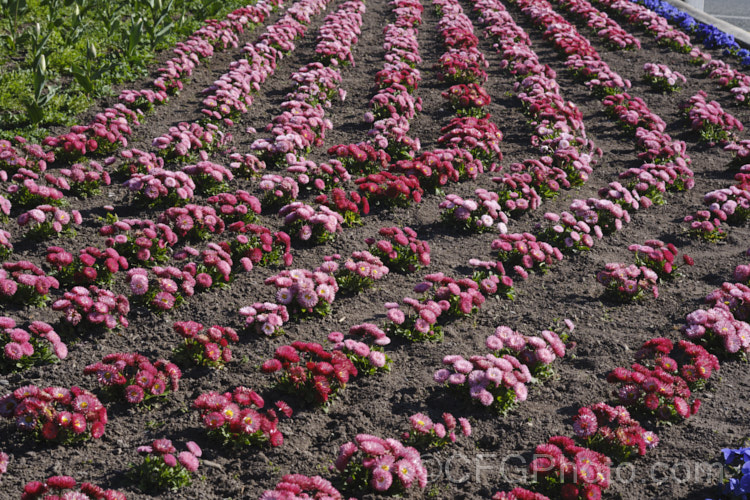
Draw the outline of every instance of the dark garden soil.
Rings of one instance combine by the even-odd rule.
[[[329,469],[341,445],[359,433],[398,438],[408,427],[407,417],[418,411],[437,419],[445,411],[471,419],[474,434],[435,454],[422,456],[431,476],[426,490],[410,492],[408,498],[489,498],[494,492],[525,483],[524,470],[536,445],[557,434],[572,435],[571,419],[579,407],[613,399],[606,375],[616,366],[629,366],[642,342],[657,335],[677,339],[686,314],[702,306],[704,296],[731,278],[735,265],[748,262],[749,227],[733,227],[727,240],[715,245],[687,237],[682,219],[702,206],[702,194],[733,183],[730,152],[700,145],[680,114],[678,105],[702,89],[745,124],[750,126],[750,107],[736,108],[730,93],[718,87],[684,56],[657,45],[645,31],[622,24],[641,39],[643,50],[623,52],[610,51],[584,26],[579,26],[613,70],[634,83],[630,95],[641,97],[667,124],[667,133],[687,142],[696,182],[692,191],[667,195],[667,204],[632,214],[632,222],[621,231],[598,242],[592,251],[560,261],[549,273],[516,282],[516,300],[490,298],[478,314],[448,323],[442,343],[408,343],[396,340],[386,349],[394,364],[389,374],[355,378],[328,408],[300,408],[297,399],[275,392],[272,379],[258,368],[279,346],[297,340],[325,343],[328,333],[363,322],[384,323],[384,302],[403,299],[426,273],[441,271],[456,278],[470,274],[468,258],[491,258],[490,245],[496,234],[462,235],[440,223],[438,204],[444,197],[432,194],[408,208],[374,208],[361,227],[347,228],[332,244],[294,247],[294,267],[315,268],[326,255],[367,249],[364,241],[384,226],[411,226],[432,248],[432,265],[413,275],[390,274],[367,293],[336,299],[329,317],[287,324],[285,337],[266,338],[244,329],[232,361],[222,371],[184,365],[180,390],[147,408],[134,408],[122,402],[108,404],[109,421],[103,438],[68,447],[30,442],[9,423],[0,422],[0,449],[12,456],[7,474],[2,477],[0,499],[18,498],[25,483],[61,473],[125,492],[129,499],[148,499],[128,478],[129,465],[142,461],[135,448],[165,436],[181,446],[192,439],[205,450],[198,477],[188,488],[151,497],[196,499],[256,498],[290,472],[334,478]],[[738,447],[750,434],[750,376],[746,362],[727,361],[699,397],[704,402],[697,415],[676,426],[644,424],[662,440],[655,450],[614,471],[607,498],[705,498],[714,493],[718,473],[706,469],[724,447]],[[192,320],[243,329],[244,319],[237,310],[256,301],[273,300],[274,290],[262,282],[280,269],[259,267],[238,276],[229,287],[194,296],[170,313],[159,315],[134,305],[127,330],[95,336],[81,331],[65,361],[0,377],[0,394],[25,384],[94,387],[94,379],[81,374],[84,367],[113,352],[139,352],[152,359],[169,358],[182,339],[171,329],[172,322]],[[447,354],[483,354],[485,338],[502,324],[531,336],[567,317],[577,324],[571,339],[577,344],[567,357],[556,362],[554,379],[531,388],[528,400],[503,418],[447,391],[433,381],[433,374]],[[629,167],[638,165],[634,140],[605,114],[600,101],[567,73],[561,59],[514,7],[508,7],[518,23],[528,31],[541,61],[556,70],[563,97],[575,103],[583,113],[587,134],[605,153],[586,184],[509,223],[512,232],[531,231],[546,211],[564,211],[573,199],[591,197]],[[255,389],[270,402],[282,397],[297,410],[292,418],[282,420],[283,446],[231,451],[208,439],[192,402],[201,392],[230,390],[240,384]],[[368,125],[361,119],[374,92],[374,75],[383,64],[382,28],[391,18],[389,4],[382,0],[369,0],[359,43],[353,48],[356,65],[342,70],[347,98],[329,111],[334,127],[323,147],[309,156],[323,162],[329,145],[365,141]],[[594,276],[609,262],[632,262],[627,246],[651,239],[671,242],[696,260],[680,279],[660,286],[660,297],[625,306],[606,299]],[[97,219],[112,204],[120,217],[155,218],[157,214],[132,206],[121,176],[102,195],[84,200],[72,199],[70,207],[81,210],[85,221],[76,238],[30,243],[19,238],[15,221],[3,225],[15,236],[13,260],[28,259],[42,266],[47,245],[59,245],[73,252],[88,245],[103,247]],[[420,138],[423,150],[435,149],[440,130],[452,116],[439,94],[448,86],[438,81],[432,67],[442,52],[433,6],[426,0],[420,35],[422,83],[417,93],[425,107],[413,122],[410,136]],[[503,166],[534,156],[529,141],[531,130],[512,91],[513,79],[498,67],[500,59],[487,40],[479,45],[491,63],[486,88],[492,97],[491,116],[503,132]],[[231,60],[243,57],[239,48],[219,55],[200,67],[181,96],[147,116],[131,140],[131,146],[151,150],[151,139],[164,133],[170,125],[199,118],[201,91],[226,71]],[[312,60],[320,15],[290,57],[285,58],[234,131],[233,150],[247,153],[254,137],[244,132],[250,126],[262,131],[292,87],[289,74]],[[680,92],[668,95],[654,92],[641,79],[643,63],[661,62],[689,78]],[[36,319],[56,324],[60,315],[50,309],[2,305],[2,313],[23,323]],[[493,189],[490,172],[473,181],[445,186],[444,192],[470,196],[477,187]],[[257,193],[257,180],[236,179],[231,187]],[[264,211],[260,223],[274,229],[281,226],[276,213]],[[113,289],[127,293],[122,275]],[[254,40],[258,32],[245,34],[241,43]],[[228,160],[218,153],[212,160],[227,165]],[[472,13],[477,35],[482,28]],[[313,203],[310,193],[300,199]]]

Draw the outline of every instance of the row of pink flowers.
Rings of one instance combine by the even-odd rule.
[[[286,158],[287,153],[309,152],[312,146],[321,147],[326,131],[332,128],[330,120],[326,118],[324,108],[330,107],[334,93],[338,91],[339,99],[344,100],[347,93],[339,87],[341,80],[340,71],[335,67],[338,63],[335,58],[330,61],[330,67],[318,62],[310,63],[293,74],[292,79],[297,85],[296,89],[287,95],[287,100],[280,105],[284,111],[273,119],[266,129],[274,136],[270,139],[256,139],[250,147],[269,160],[278,161]],[[357,36],[362,22],[361,15],[364,10],[364,3],[353,0],[341,5],[335,13],[326,17],[318,41],[318,47],[327,51],[330,44],[329,32],[339,26],[350,25],[353,36],[348,36],[336,41],[346,43],[349,54],[351,45],[358,41]],[[323,9],[327,2],[319,2],[317,9]]]
[[[673,27],[661,16],[643,5],[625,0],[594,0],[594,2],[602,5],[621,16],[627,22],[641,26],[648,32],[652,34],[659,43],[672,47],[679,51],[687,53],[691,51],[692,47],[689,36],[680,30]]]
[[[28,331],[17,327],[16,323],[11,317],[0,316],[0,341],[3,345],[3,358],[0,358],[0,364],[4,369],[9,366],[15,368],[53,361],[57,358],[61,360],[67,358],[68,348],[51,325],[40,321],[34,321],[27,327]]]
[[[586,0],[556,0],[557,4],[562,8],[568,10],[587,23],[588,26],[596,31],[597,36],[605,40],[607,44],[616,48],[623,50],[636,50],[641,48],[640,40],[635,36],[625,30],[614,20],[599,10]]]

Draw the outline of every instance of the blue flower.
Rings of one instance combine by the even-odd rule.
[[[731,465],[737,457],[739,457],[742,452],[742,449],[733,449],[725,448],[721,450],[724,460],[725,465]]]
[[[750,493],[750,474],[745,474],[739,481],[739,485],[738,489],[736,493],[744,495]],[[743,469],[744,471],[744,466]]]

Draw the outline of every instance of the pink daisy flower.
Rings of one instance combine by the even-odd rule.
[[[176,450],[171,441],[171,440],[165,438],[153,440],[152,446],[153,450],[157,453],[162,454],[174,453]]]
[[[167,292],[162,291],[162,292],[157,293],[152,302],[156,307],[162,310],[169,310],[173,308],[175,303],[175,299],[174,296]]]
[[[396,473],[399,479],[405,488],[410,488],[413,483],[416,476],[416,467],[412,462],[408,460],[403,459],[398,461],[395,465]]]
[[[140,386],[136,385],[129,385],[125,390],[125,396],[127,401],[132,404],[136,404],[141,402],[144,398],[144,391]]]
[[[410,422],[413,430],[419,433],[424,434],[428,433],[433,427],[433,423],[429,417],[421,413],[417,413],[408,418]]]
[[[190,472],[194,472],[198,469],[199,465],[199,461],[197,457],[192,453],[188,451],[183,451],[178,455],[178,459],[181,464]]]
[[[310,309],[314,308],[317,304],[319,300],[317,295],[314,290],[305,289],[300,292],[297,297],[298,302],[302,307],[306,309]]]
[[[375,469],[372,476],[372,485],[375,490],[380,492],[384,492],[388,490],[391,486],[393,481],[392,475],[390,472],[379,469]]]
[[[15,342],[10,342],[5,345],[4,350],[5,356],[9,359],[15,361],[19,360],[23,357],[24,353],[23,349],[21,345]]]

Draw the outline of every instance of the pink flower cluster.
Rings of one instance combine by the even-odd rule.
[[[107,417],[107,410],[93,394],[76,386],[67,389],[62,387],[50,387],[42,389],[34,385],[25,385],[0,398],[0,417],[13,420],[17,429],[30,434],[40,440],[57,441],[67,443],[91,437],[98,440],[104,433]]]
[[[276,374],[278,388],[301,398],[303,404],[330,405],[330,399],[334,397],[345,388],[350,379],[358,375],[358,371],[353,362],[340,350],[327,351],[319,344],[296,341],[289,345],[280,346],[275,350],[274,357],[265,361],[261,367],[262,372],[270,374]]]
[[[369,102],[372,109],[373,121],[387,120],[390,117],[398,116],[408,120],[413,119],[422,109],[422,101],[420,97],[415,97],[409,92],[407,88],[400,84],[393,84],[387,87],[379,89]]]
[[[436,67],[439,79],[454,84],[484,83],[487,79],[486,68],[490,67],[483,54],[478,48],[478,38],[474,35],[472,23],[457,2],[450,0],[439,0],[434,3],[441,16],[438,25],[440,35],[447,50],[442,54]]]
[[[393,174],[387,171],[380,171],[382,172],[368,175],[355,180],[359,190],[367,197],[378,204],[390,204],[398,206],[408,206],[412,201],[416,203],[420,203],[424,192],[421,186],[418,178],[412,175],[406,176]]]
[[[444,309],[450,307],[450,303],[445,301],[441,304],[429,298],[423,302],[406,296],[401,302],[407,307],[414,311],[407,316],[397,302],[388,302],[384,304],[387,310],[387,318],[390,323],[386,328],[387,333],[394,336],[401,337],[414,342],[419,341],[441,341],[443,337],[442,327],[437,322]]]
[[[11,235],[8,231],[0,229],[0,260],[4,261],[12,254],[13,250],[13,245],[11,241]]]
[[[636,353],[636,358],[644,363],[654,363],[659,367],[668,372],[680,374],[691,389],[703,388],[706,382],[711,376],[713,372],[720,369],[718,358],[714,355],[709,353],[704,347],[685,340],[680,340],[676,348],[671,340],[664,338],[654,338],[645,342]]]
[[[36,305],[43,305],[49,298],[50,289],[59,289],[59,282],[55,277],[46,275],[42,269],[28,261],[9,262],[5,261],[0,269],[0,300]]]
[[[177,260],[182,260],[193,257],[195,261],[189,262],[182,267],[182,274],[186,273],[196,280],[200,291],[215,286],[224,286],[232,280],[233,261],[231,257],[231,246],[226,242],[215,243],[211,242],[201,251],[187,245],[173,257]],[[247,272],[252,271],[252,262],[248,259],[241,259],[242,268]],[[182,279],[191,280],[186,277]]]
[[[289,233],[293,234],[302,241],[311,240],[316,243],[321,243],[332,241],[343,229],[344,216],[324,205],[319,206],[317,210],[309,205],[302,202],[296,201],[281,208],[277,214],[283,218],[285,228],[289,229]]]
[[[201,333],[204,329],[203,324],[191,321],[173,323],[173,329],[185,339],[184,349],[187,355],[197,364],[220,368],[232,360],[232,353],[228,343],[235,343],[239,341],[239,336],[233,328],[214,325],[206,329],[205,333]]]
[[[175,234],[177,234],[181,239],[197,241],[209,239],[212,234],[223,234],[225,227],[225,223],[213,207],[192,204],[188,204],[183,207],[170,207],[160,214],[157,220],[159,224],[165,224],[171,227]]]
[[[378,235],[387,238],[379,240],[370,237],[365,240],[366,244],[370,245],[372,254],[381,258],[392,272],[409,273],[430,265],[430,244],[417,238],[417,233],[409,227],[400,228],[396,226],[379,228]]]
[[[283,270],[277,274],[268,278],[263,282],[267,285],[273,285],[276,289],[276,302],[286,307],[292,316],[304,316],[314,314],[324,316],[330,313],[332,303],[339,288],[334,275],[338,269],[338,263],[327,261],[313,271],[303,269]]]
[[[491,230],[497,220],[504,224],[508,222],[508,218],[499,203],[499,196],[496,192],[492,192],[479,188],[474,190],[479,202],[472,199],[464,199],[454,194],[448,194],[443,202],[438,205],[442,210],[441,217],[446,223],[459,229],[474,232],[481,232]]]
[[[272,409],[267,409],[261,413],[265,405],[264,399],[251,389],[243,386],[237,386],[233,391],[222,394],[213,391],[201,394],[193,403],[192,407],[200,411],[203,423],[210,435],[226,445],[240,446],[259,445],[267,442],[274,447],[280,446],[283,442],[283,435],[277,427],[279,422],[276,412]],[[287,417],[291,417],[292,411],[284,402],[276,402],[277,406]]]
[[[341,493],[328,481],[319,476],[314,476],[310,477],[299,474],[289,474],[283,476],[281,480],[272,491],[268,490],[264,491],[259,500],[272,500],[287,499],[292,500],[313,498],[323,500],[343,500]]]
[[[322,191],[327,190],[351,180],[351,176],[339,160],[332,160],[328,163],[322,163],[318,164],[310,160],[301,157],[289,162],[286,172],[297,175],[297,179],[299,183],[304,185],[309,189],[314,189]],[[290,155],[289,159],[294,155]]]
[[[128,144],[127,136],[132,135],[131,122],[136,126],[140,125],[138,121],[138,115],[143,113],[130,110],[124,105],[119,103],[96,114],[93,120],[87,125],[75,125],[70,127],[70,132],[57,136],[48,136],[42,141],[42,145],[49,147],[57,151],[57,157],[77,158],[86,155],[91,152],[98,151],[105,154],[114,150],[119,143],[126,148]]]
[[[657,130],[648,130],[639,126],[635,131],[636,145],[642,151],[638,154],[638,158],[646,161],[650,161],[656,164],[674,165],[683,169],[687,168],[687,164],[690,163],[690,158],[686,151],[687,147],[685,141],[673,140],[669,135]],[[667,179],[662,179],[670,183]],[[689,176],[692,177],[692,171]]]
[[[53,310],[63,312],[62,321],[74,327],[94,327],[98,325],[104,326],[107,330],[113,330],[119,327],[126,328],[128,324],[127,315],[131,308],[128,300],[123,294],[116,294],[112,291],[92,285],[87,288],[80,286],[76,286],[64,293],[63,298],[55,301],[51,306]]]
[[[390,371],[391,361],[390,357],[385,354],[381,346],[389,344],[390,340],[382,330],[375,325],[367,323],[350,327],[349,335],[369,336],[374,338],[375,346],[371,346],[365,342],[358,341],[351,338],[344,338],[344,334],[340,332],[331,332],[328,336],[328,340],[333,343],[332,350],[337,350],[343,352],[356,368],[360,375],[371,375],[383,371]]]
[[[605,270],[598,272],[596,277],[597,281],[606,287],[607,293],[617,300],[624,302],[634,301],[644,299],[648,293],[653,294],[654,298],[658,298],[658,289],[657,285],[658,277],[657,273],[651,269],[643,265],[639,266],[632,264],[628,265],[623,263],[606,263]]]
[[[110,224],[102,226],[99,230],[99,234],[107,237],[105,241],[106,246],[115,250],[131,262],[139,261],[140,265],[152,265],[158,262],[165,262],[168,258],[168,248],[172,246],[178,242],[178,237],[167,224],[157,224],[150,220],[128,219],[122,219]]]
[[[692,47],[689,36],[680,30],[673,27],[661,16],[643,5],[631,2],[627,0],[597,0],[597,2],[602,4],[623,16],[623,18],[634,24],[642,26],[645,30],[651,33],[655,36],[657,41],[661,44],[667,45],[680,52],[687,53],[691,51]]]
[[[448,100],[451,106],[456,113],[461,116],[473,116],[479,118],[484,117],[487,113],[484,108],[490,104],[491,98],[482,86],[476,83],[471,83],[467,84],[456,84],[440,94],[444,99]]]
[[[609,488],[611,479],[610,469],[611,459],[604,454],[576,445],[572,438],[562,436],[553,436],[544,444],[538,445],[535,449],[535,458],[529,465],[528,470],[537,481],[546,483],[552,498],[559,498],[575,500],[593,498],[601,498],[601,491]]]
[[[85,164],[76,163],[68,168],[59,169],[60,176],[67,181],[70,187],[71,194],[83,198],[93,195],[99,194],[101,185],[109,186],[111,182],[110,174],[98,161],[91,161]],[[109,158],[105,161],[105,165],[111,164],[115,158]]]
[[[23,213],[18,216],[17,221],[19,227],[28,227],[25,236],[28,237],[45,238],[57,236],[61,234],[75,236],[76,232],[72,225],[80,225],[82,222],[82,216],[78,210],[73,210],[69,213],[66,211],[48,204],[44,204]]]
[[[750,352],[750,325],[734,317],[732,310],[737,309],[741,300],[744,304],[745,286],[740,284],[734,286],[728,285],[716,290],[707,296],[707,301],[715,306],[707,310],[697,309],[686,316],[686,322],[681,331],[686,338],[692,341],[699,342],[709,347],[714,352],[729,355]]]
[[[192,178],[199,192],[206,194],[211,195],[224,191],[228,188],[227,183],[234,179],[234,175],[230,169],[219,164],[218,164],[206,160],[200,161],[193,165],[186,165],[180,170]]]
[[[501,234],[498,239],[494,240],[491,245],[492,250],[498,252],[498,263],[513,267],[514,271],[524,280],[528,277],[528,270],[536,270],[545,273],[555,260],[559,261],[563,259],[563,255],[560,249],[544,241],[537,241],[536,237],[529,233],[513,233],[511,234]]]
[[[336,156],[343,166],[347,171],[360,173],[365,175],[378,172],[387,168],[390,162],[390,156],[383,149],[377,149],[370,144],[365,143],[343,145],[343,144],[333,146],[328,149],[329,156]]]
[[[644,101],[639,97],[632,97],[626,92],[608,96],[601,100],[606,109],[606,112],[618,120],[623,127],[627,130],[636,130],[639,128],[664,133],[666,128],[666,124],[661,117],[652,112]]]
[[[100,500],[125,500],[126,496],[122,492],[102,488],[92,483],[83,482],[78,486],[76,480],[70,476],[52,476],[43,481],[31,481],[25,484],[20,500],[49,500],[82,498]],[[64,491],[67,490],[73,490],[77,487],[79,491]]]
[[[290,177],[286,177],[276,174],[264,174],[258,186],[265,194],[263,204],[267,207],[275,205],[280,205],[287,204],[294,200],[296,200],[299,194],[299,183]]]
[[[0,316],[0,342],[3,346],[3,353],[4,359],[0,359],[0,365],[4,372],[41,363],[51,362],[56,358],[60,360],[67,358],[68,350],[66,344],[62,341],[51,325],[40,321],[32,321],[28,327],[28,331],[18,328],[14,320],[5,316]],[[45,344],[50,343],[50,348]],[[40,342],[43,338],[46,342]]]
[[[469,151],[474,159],[479,160],[486,170],[494,170],[493,163],[503,159],[499,144],[503,139],[503,134],[494,123],[485,118],[476,118],[470,116],[452,118],[448,125],[442,127],[440,131],[441,135],[438,139],[438,145],[444,147],[463,148]]]
[[[670,421],[676,418],[686,419],[697,413],[700,406],[700,400],[695,400],[690,404],[691,391],[685,378],[679,375],[677,363],[670,358],[663,357],[658,360],[655,369],[650,369],[637,363],[633,364],[631,370],[619,367],[608,374],[607,379],[609,383],[618,384],[617,395],[619,402],[638,411],[654,415],[658,420]]]
[[[192,199],[196,187],[194,181],[184,172],[175,172],[157,168],[146,174],[135,173],[124,184],[135,196],[136,201],[150,206],[163,205],[170,206],[183,204]]]
[[[715,242],[726,238],[727,234],[721,226],[721,220],[717,217],[713,217],[713,214],[708,210],[697,210],[695,214],[686,216],[682,221],[689,223],[690,227],[688,231],[690,235],[695,236],[706,241]]]
[[[729,88],[735,99],[739,103],[746,105],[750,104],[750,76],[730,67],[730,65],[719,59],[705,61],[702,68],[709,78],[717,80],[719,84],[724,87]]]
[[[393,439],[384,439],[366,434],[358,434],[353,442],[348,442],[340,446],[338,457],[334,464],[336,469],[342,474],[350,489],[365,491],[372,489],[379,493],[384,493],[407,490],[415,486],[421,489],[425,488],[427,484],[427,471],[422,462],[420,453],[413,447],[404,446],[400,441]]]
[[[137,404],[159,396],[164,396],[179,389],[179,381],[182,375],[181,370],[174,364],[164,359],[160,359],[153,363],[146,357],[138,353],[114,353],[103,356],[102,361],[86,366],[83,371],[84,375],[92,375],[96,377],[98,383],[106,389],[113,399],[124,398],[129,404]]]
[[[653,163],[645,163],[639,167],[630,168],[620,174],[619,178],[629,180],[627,187],[628,191],[621,188],[615,196],[611,196],[608,189],[606,195],[614,201],[618,200],[637,209],[640,205],[645,208],[651,204],[660,205],[666,203],[663,194],[667,191],[683,191],[694,186],[693,172],[682,158],[678,158],[676,163],[657,164]]]
[[[361,218],[360,214],[365,215],[369,214],[369,203],[366,197],[362,196],[357,191],[351,191],[347,193],[343,190],[339,188],[333,188],[329,194],[320,194],[315,199],[316,202],[342,215],[343,219],[343,225],[349,227],[362,224]]]
[[[166,267],[156,266],[150,271],[144,268],[133,268],[127,272],[127,282],[131,292],[131,298],[156,311],[168,311],[181,304],[184,296],[193,296],[196,285],[207,289],[213,284],[210,275],[201,276],[199,280],[187,271],[171,266]],[[151,274],[156,278],[152,279]]]
[[[608,456],[614,456],[621,462],[627,460],[634,452],[641,456],[658,445],[659,439],[655,433],[645,430],[637,420],[633,419],[627,409],[622,406],[613,407],[603,402],[580,408],[577,414],[573,419],[573,426],[576,437],[584,441],[586,446]]]
[[[151,152],[144,151],[139,149],[134,148],[124,150],[120,152],[123,162],[117,169],[128,176],[136,173],[148,173],[157,168],[164,169],[164,159]]]
[[[227,225],[236,222],[253,223],[257,221],[257,215],[261,213],[262,208],[261,203],[255,196],[251,195],[246,191],[239,189],[233,193],[225,192],[211,196],[206,200],[208,204],[213,206],[217,210],[217,214]]]
[[[25,168],[21,168],[11,177],[12,181],[6,190],[8,194],[9,203],[7,202],[3,203],[3,213],[9,214],[11,205],[18,207],[32,207],[40,204],[61,205],[64,194],[60,190],[53,186],[40,185],[36,182],[39,178],[39,174]],[[64,179],[59,179],[65,188],[69,187]],[[51,180],[57,181],[56,177],[50,177]]]
[[[417,413],[409,417],[410,431],[402,433],[402,438],[405,444],[413,446],[418,449],[439,448],[456,441],[457,437],[455,432],[460,431],[463,435],[467,437],[471,435],[471,423],[465,418],[460,418],[457,420],[451,413],[443,413],[442,418],[443,422],[434,422],[426,415],[421,413]]]
[[[550,500],[548,496],[519,487],[517,487],[508,492],[503,491],[497,492],[492,496],[492,500]]]
[[[742,179],[741,183],[725,188],[714,190],[706,193],[703,198],[703,202],[714,217],[718,218],[722,222],[726,221],[734,223],[744,223],[750,216],[750,185],[747,181],[750,177],[750,167],[742,169],[742,176],[737,175]]]
[[[510,277],[506,275],[503,263],[498,261],[484,261],[474,258],[468,260],[468,265],[475,269],[472,276],[473,280],[478,283],[480,291],[486,296],[490,296],[496,294],[502,294],[512,300],[515,296],[513,288],[513,281]]]
[[[270,337],[284,334],[283,324],[289,321],[289,314],[286,306],[268,302],[262,303],[256,302],[250,306],[246,306],[240,309],[239,313],[246,318],[246,325],[255,325],[256,331]]]
[[[556,332],[549,330],[542,330],[541,336],[526,336],[506,326],[498,326],[493,335],[487,337],[485,343],[486,347],[498,355],[508,353],[517,358],[520,362],[529,367],[530,373],[537,378],[548,378],[552,375],[550,365],[558,358],[564,357],[566,353],[566,345]]]
[[[384,278],[389,272],[389,268],[383,264],[381,260],[366,250],[362,251],[354,251],[349,259],[346,260],[343,265],[336,274],[336,280],[340,290],[344,293],[357,293],[373,286],[374,282]],[[333,257],[339,257],[338,254]]]
[[[334,61],[341,64],[350,63],[354,66],[354,60],[351,48],[358,40],[362,23],[362,16],[366,11],[365,3],[357,0],[350,0],[340,6],[336,13],[330,14],[324,19],[324,23],[319,30],[315,52],[322,61],[327,64],[335,64]]]
[[[247,178],[252,178],[257,176],[266,169],[266,164],[253,154],[247,153],[243,154],[235,152],[227,155],[227,156],[231,161],[229,165],[238,175]]]
[[[634,253],[637,265],[644,265],[656,272],[660,280],[664,280],[673,278],[677,275],[676,271],[681,267],[676,260],[679,254],[679,252],[673,244],[666,244],[659,240],[647,240],[644,245],[634,244],[629,246],[628,250]],[[695,265],[693,260],[688,254],[682,254],[682,259],[684,264],[690,266]]]
[[[375,79],[380,91],[393,95],[401,95],[406,92],[401,98],[410,103],[406,108],[416,110],[417,106],[421,106],[421,100],[413,96],[421,79],[420,71],[415,67],[422,62],[420,53],[416,27],[421,24],[423,8],[418,0],[396,0],[394,5],[395,22],[387,24],[383,29],[384,39],[385,62],[382,69],[376,75]],[[419,139],[413,139],[407,135],[410,128],[410,119],[406,116],[401,115],[394,110],[387,116],[376,121],[372,112],[365,113],[364,120],[374,125],[368,133],[370,143],[387,154],[397,159],[411,158],[420,148]],[[365,174],[376,173],[363,170]]]
[[[145,455],[143,463],[134,470],[135,475],[141,479],[141,487],[147,489],[162,490],[167,489],[174,490],[191,483],[190,474],[196,472],[200,465],[199,457],[202,456],[202,450],[193,440],[186,443],[187,451],[180,452],[176,458],[174,454],[178,452],[171,440],[164,438],[153,440],[151,445],[138,446],[137,452]]]
[[[528,397],[528,388],[526,384],[534,380],[527,365],[522,364],[516,357],[508,354],[498,357],[492,354],[487,354],[483,356],[477,355],[471,356],[468,360],[459,355],[448,355],[443,358],[443,364],[449,367],[437,370],[434,375],[434,379],[437,383],[456,388],[463,393],[467,392],[471,399],[478,401],[483,407],[491,407],[500,414],[504,414]]]
[[[255,265],[260,265],[264,266],[280,262],[287,266],[292,264],[293,258],[290,252],[291,240],[288,234],[282,231],[271,233],[270,229],[263,226],[241,222],[234,222],[227,227],[229,231],[237,234],[234,240],[229,243],[232,256],[238,259],[241,265],[248,271]]]
[[[203,126],[195,122],[190,123],[181,122],[176,126],[169,127],[168,132],[153,139],[152,146],[157,149],[159,154],[165,158],[172,158],[186,160],[199,151],[206,152],[214,148],[220,147],[231,139],[231,135],[225,135],[215,124],[209,123]]]
[[[686,79],[680,72],[674,72],[666,65],[655,63],[647,63],[643,65],[644,79],[655,89],[667,92],[675,92],[680,90],[679,82],[686,83]]]
[[[475,179],[479,173],[484,173],[484,168],[480,160],[475,160],[470,152],[464,149],[456,148],[454,149],[441,149],[423,152],[420,156],[412,160],[408,159],[398,161],[388,167],[388,171],[416,177],[419,181],[421,188],[428,191],[436,192],[449,181],[456,182],[467,179]]]
[[[691,129],[699,132],[702,140],[712,145],[717,142],[724,143],[728,142],[734,138],[732,130],[743,131],[744,128],[742,123],[732,115],[725,111],[718,102],[714,101],[706,102],[707,94],[701,90],[690,98],[687,102],[682,104],[681,107],[690,122]]]
[[[615,21],[605,14],[600,11],[589,2],[585,0],[555,0],[561,7],[568,10],[587,23],[588,26],[596,31],[597,36],[605,40],[606,44],[617,49],[626,50],[636,50],[641,48],[641,44],[637,37],[629,33],[624,29]]]
[[[3,172],[0,175],[0,180],[7,181],[7,175],[21,168],[38,172],[42,172],[46,170],[48,163],[54,161],[54,154],[51,152],[45,152],[41,146],[37,144],[30,143],[24,138],[20,136],[16,136],[9,140],[0,140],[0,170]]]

